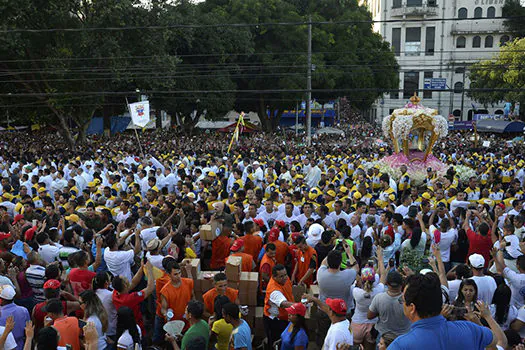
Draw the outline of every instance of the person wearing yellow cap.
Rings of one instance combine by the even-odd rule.
[[[328,190],[324,196],[325,202],[326,207],[328,208],[329,212],[331,212],[334,210],[333,206],[335,201],[336,195],[335,191],[333,190]]]

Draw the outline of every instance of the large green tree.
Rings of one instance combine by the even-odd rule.
[[[482,61],[471,67],[471,73],[468,75],[471,81],[470,88],[468,95],[481,103],[486,105],[500,102],[501,101],[520,102],[520,105],[525,104],[525,72],[523,68],[525,65],[525,38],[513,40],[502,47],[500,52],[494,59]]]
[[[314,92],[311,97],[323,101],[347,94],[353,106],[359,108],[367,108],[383,93],[398,86],[397,63],[388,43],[384,42],[380,36],[372,31],[371,16],[364,6],[359,6],[356,0],[291,1],[277,0],[209,0],[200,5],[207,11],[216,11],[220,8],[230,14],[233,21],[247,23],[261,23],[261,25],[250,27],[255,47],[254,54],[239,59],[242,64],[238,86],[239,90],[252,90],[253,93],[238,93],[237,108],[256,110],[265,129],[270,130],[276,126],[284,109],[295,108],[296,101],[305,99],[305,94],[293,90],[304,90],[306,86],[307,58],[307,25],[264,25],[264,23],[288,22],[293,23],[307,22],[311,15],[312,23],[312,63],[315,68],[312,74],[312,90],[328,90]],[[344,24],[321,24],[316,22],[348,22]],[[272,117],[267,119],[266,110],[272,111]],[[279,93],[269,92],[272,90],[285,90]],[[277,110],[277,116],[273,114]]]
[[[525,37],[525,7],[521,4],[520,0],[506,0],[502,10],[503,17],[506,17],[505,24],[506,28],[516,37]]]
[[[11,105],[10,114],[23,118],[25,122],[43,120],[57,127],[70,147],[74,148],[77,142],[83,142],[88,125],[95,112],[109,102],[118,105],[120,111],[125,110],[125,96],[117,93],[125,91],[169,88],[173,83],[169,73],[175,70],[177,58],[167,54],[169,39],[177,31],[157,30],[108,30],[112,27],[146,27],[159,24],[159,19],[165,11],[160,1],[153,1],[146,10],[139,0],[48,0],[44,1],[24,0],[1,0],[0,5],[0,27],[6,31],[0,38],[0,67],[4,80],[0,87],[4,95],[3,104]],[[75,30],[59,30],[66,28]]]

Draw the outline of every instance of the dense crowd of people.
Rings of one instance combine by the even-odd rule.
[[[230,135],[206,134],[189,137],[166,131],[144,133],[139,137],[145,154],[140,153],[134,134],[94,139],[75,150],[68,149],[55,134],[8,133],[0,142],[0,349],[207,349],[251,349],[261,341],[245,319],[246,309],[239,299],[244,291],[234,288],[224,271],[230,257],[240,257],[242,271],[257,273],[257,305],[263,308],[263,346],[267,348],[305,350],[316,346],[323,349],[525,349],[525,255],[525,176],[523,147],[491,134],[489,150],[474,149],[468,134],[454,133],[437,144],[433,153],[449,165],[444,176],[429,167],[425,184],[416,187],[405,172],[398,181],[366,164],[391,153],[390,148],[377,142],[379,131],[363,121],[346,128],[344,136],[316,136],[311,147],[300,145],[287,133],[243,135],[230,154],[226,154]],[[200,259],[201,271],[213,271],[211,289],[196,293],[197,276],[189,259]],[[461,163],[474,169],[477,175],[462,181],[454,168]],[[177,327],[183,328],[178,336],[168,330]]]

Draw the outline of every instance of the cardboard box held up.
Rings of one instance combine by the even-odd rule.
[[[188,263],[192,266],[191,271],[192,275],[191,278],[195,280],[198,278],[198,273],[202,271],[201,270],[200,259],[191,259],[187,258],[182,261],[181,267],[181,271],[182,277],[187,278],[188,278],[188,275],[186,269],[183,265]]]
[[[201,225],[199,229],[200,237],[203,240],[208,241],[212,241],[217,237],[217,233],[220,233],[222,229],[222,224],[214,220],[213,220],[208,223],[209,224],[203,225]]]
[[[225,273],[227,277],[228,281],[236,282],[240,281],[241,276],[242,258],[243,257],[235,256],[229,256],[226,262]]]

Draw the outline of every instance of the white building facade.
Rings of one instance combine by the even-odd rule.
[[[471,65],[476,62],[494,57],[499,51],[500,46],[513,38],[505,31],[504,20],[497,18],[502,16],[502,10],[505,0],[368,0],[366,3],[375,21],[374,28],[386,41],[390,42],[400,66],[399,79],[399,91],[389,93],[380,98],[370,110],[370,118],[379,122],[394,109],[402,107],[415,92],[423,99],[422,103],[427,107],[436,109],[444,116],[453,115],[456,120],[472,120],[473,114],[503,114],[503,103],[484,106],[469,98],[463,88],[468,89],[470,85],[468,77]],[[428,90],[424,88],[445,89],[445,91]]]

